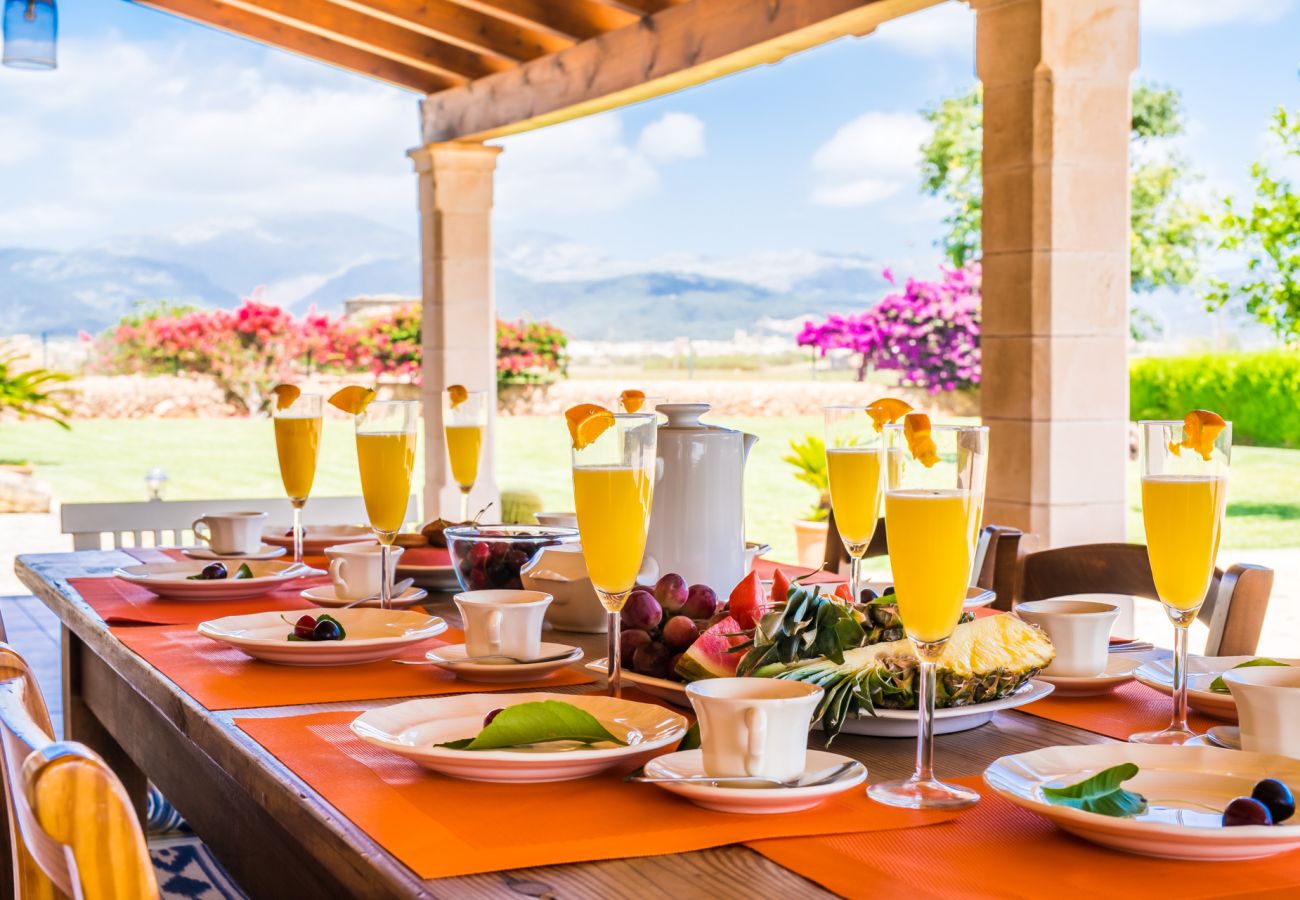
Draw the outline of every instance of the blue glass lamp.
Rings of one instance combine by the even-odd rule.
[[[56,69],[57,13],[55,0],[4,0],[3,31],[3,64],[10,67],[28,69]]]

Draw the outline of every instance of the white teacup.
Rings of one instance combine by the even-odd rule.
[[[197,540],[208,545],[216,554],[254,554],[262,547],[262,533],[268,517],[266,513],[251,511],[204,515],[194,521],[191,527]]]
[[[378,542],[362,542],[337,545],[326,548],[324,552],[329,561],[328,571],[337,597],[344,600],[355,600],[377,595],[381,589],[381,548]],[[388,576],[391,582],[394,577],[398,560],[404,549],[393,545],[390,556]]]
[[[466,640],[467,655],[471,657],[500,655],[531,660],[539,656],[541,631],[545,612],[552,600],[552,595],[539,591],[502,589],[473,591],[456,594],[453,598],[461,616]]]
[[[759,776],[785,780],[796,777],[805,770],[808,733],[815,710],[823,695],[822,688],[808,683],[773,679],[732,677],[707,679],[687,684],[686,692],[700,723],[703,767],[706,774],[714,777]]]
[[[1023,620],[1039,627],[1045,632],[1055,648],[1056,654],[1054,661],[1044,670],[1044,674],[1065,677],[1090,677],[1103,674],[1107,669],[1110,632],[1120,613],[1115,604],[1084,600],[1062,598],[1024,602],[1015,606],[1015,613]]]
[[[1300,666],[1256,666],[1229,670],[1221,676],[1230,690],[1237,708],[1240,729],[1242,749],[1246,751],[1268,753],[1300,758]]]

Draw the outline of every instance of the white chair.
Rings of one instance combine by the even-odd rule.
[[[180,545],[193,543],[191,524],[205,514],[244,511],[262,511],[268,513],[270,524],[288,526],[292,519],[292,509],[288,498],[261,499],[211,500],[65,504],[61,509],[61,529],[64,534],[72,534],[74,550],[104,550],[105,537],[111,538],[111,548]],[[303,522],[307,525],[340,524],[363,524],[368,522],[363,501],[360,497],[312,497],[303,510]],[[405,518],[408,523],[420,521],[417,497],[411,496]],[[146,544],[145,535],[152,536],[152,541]]]

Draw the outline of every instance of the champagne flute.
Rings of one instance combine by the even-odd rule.
[[[322,396],[318,394],[301,394],[286,408],[281,409],[278,404],[273,404],[273,423],[280,471],[284,488],[290,500],[293,512],[293,562],[303,563],[303,539],[302,512],[313,484],[318,458],[322,429]]]
[[[1148,554],[1157,593],[1174,628],[1173,716],[1168,729],[1133,734],[1128,740],[1138,743],[1181,745],[1195,735],[1187,725],[1187,675],[1188,629],[1203,604],[1213,575],[1226,503],[1231,451],[1231,423],[1224,422],[1221,430],[1198,449],[1201,428],[1192,434],[1184,421],[1141,421],[1140,465],[1142,507]]]
[[[829,487],[836,527],[850,559],[850,590],[855,602],[859,602],[863,586],[861,569],[864,555],[874,535],[880,515],[886,482],[886,436],[884,430],[878,431],[865,406],[830,406],[825,408],[825,446]]]
[[[885,519],[897,601],[901,620],[919,661],[919,704],[916,770],[909,779],[872,784],[867,793],[880,803],[911,808],[962,808],[979,801],[976,791],[938,781],[933,772],[933,727],[937,663],[962,614],[980,523],[986,475],[988,430],[981,426],[931,426],[922,414],[910,414],[904,427],[888,426],[891,444],[907,450],[908,465],[892,475],[885,496]]]
[[[456,392],[450,388],[442,392],[442,407],[445,439],[452,477],[460,489],[462,497],[462,522],[469,521],[470,494],[477,479],[487,421],[487,392],[481,391]]]
[[[392,597],[391,546],[404,521],[409,501],[415,456],[419,410],[419,401],[373,401],[355,418],[357,451],[363,497],[368,517],[381,547],[380,609],[390,609]]]
[[[651,510],[656,461],[657,413],[615,414],[613,424],[591,443],[571,451],[575,506],[583,553],[591,580],[608,618],[608,694],[620,697],[621,683],[620,638],[620,614],[642,565]]]

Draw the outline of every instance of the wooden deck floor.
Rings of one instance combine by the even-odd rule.
[[[62,735],[62,710],[60,624],[56,616],[34,597],[29,595],[0,596],[0,610],[8,643],[26,659],[36,674],[57,734]]]

